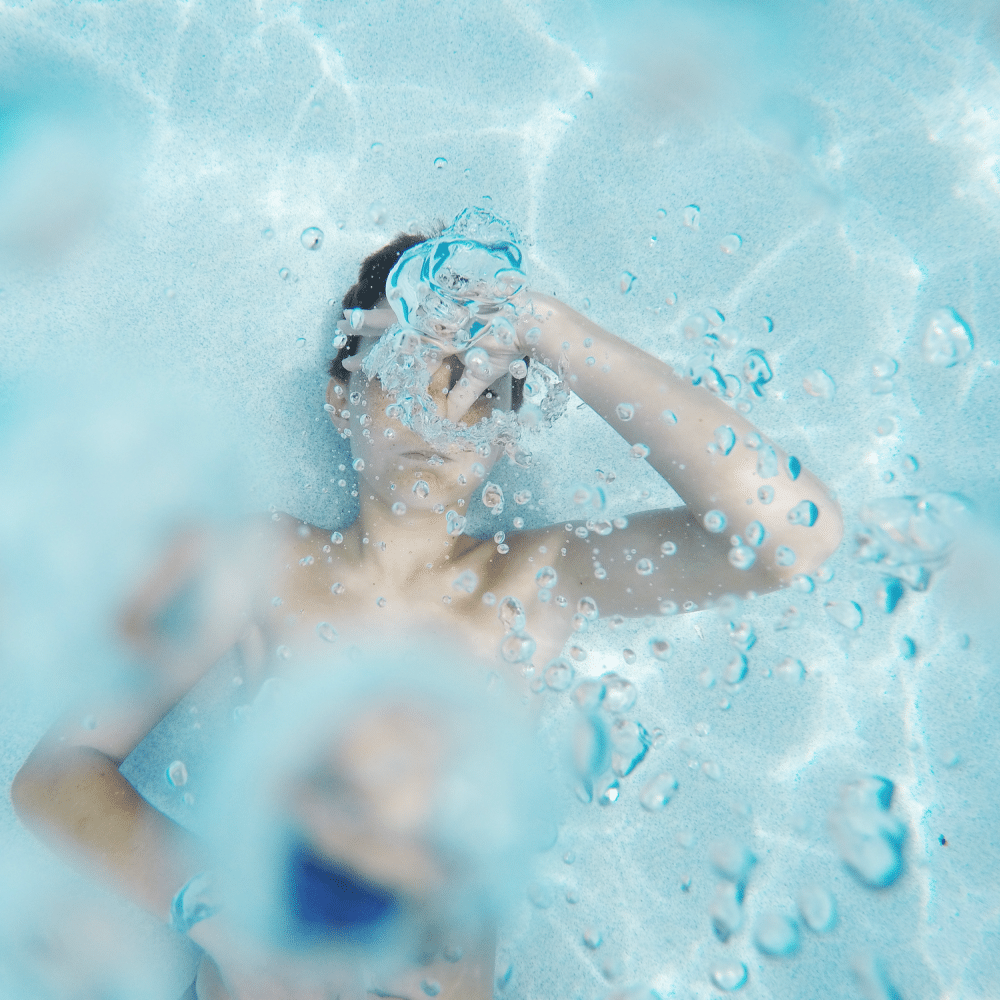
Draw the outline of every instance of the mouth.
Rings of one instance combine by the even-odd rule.
[[[435,452],[429,451],[420,451],[413,450],[400,453],[401,458],[417,461],[428,462],[433,458],[438,458],[445,462],[450,462],[453,460],[447,456],[442,456]]]

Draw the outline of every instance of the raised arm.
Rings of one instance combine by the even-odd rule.
[[[549,530],[548,545],[566,549],[559,578],[598,600],[602,614],[618,613],[633,616],[659,612],[663,600],[700,605],[725,593],[768,592],[788,584],[796,574],[812,574],[837,548],[844,532],[841,510],[823,483],[718,396],[637,347],[612,334],[555,298],[532,292],[536,334],[522,344],[544,363],[564,365],[571,388],[634,447],[686,502],[683,508],[644,512],[628,518],[628,526],[605,537],[591,532],[585,540],[559,526]],[[534,547],[540,532],[528,532],[518,546]],[[635,570],[641,559],[651,560],[653,570],[646,575]],[[661,553],[663,543],[676,545],[675,555]],[[605,578],[595,577],[595,562],[607,572]]]

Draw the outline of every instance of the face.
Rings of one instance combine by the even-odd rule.
[[[452,507],[460,499],[468,500],[483,484],[500,454],[500,448],[494,444],[487,455],[461,450],[457,444],[445,450],[436,449],[396,418],[387,416],[385,410],[394,400],[384,391],[378,378],[369,379],[361,372],[355,372],[339,397],[336,393],[339,383],[332,379],[326,396],[337,412],[330,415],[339,429],[349,427],[352,456],[365,464],[357,470],[363,489],[389,503],[401,501],[409,508],[430,510],[439,504]],[[483,392],[459,423],[470,426],[490,417],[494,409],[510,410],[511,404],[511,376],[505,375]],[[457,356],[446,358],[431,380],[429,392],[442,414],[447,411],[447,392],[461,377],[463,365]],[[371,348],[371,342],[362,341],[360,354]],[[350,418],[339,416],[341,410],[349,410]],[[427,494],[417,485],[427,483]]]

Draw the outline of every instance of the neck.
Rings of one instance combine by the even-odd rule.
[[[446,529],[446,515],[423,509],[408,507],[404,515],[393,514],[390,505],[377,498],[364,497],[359,515],[350,530],[358,559],[369,571],[385,577],[398,587],[405,587],[436,572],[445,572],[452,563],[475,544],[475,540],[463,535],[449,536]]]

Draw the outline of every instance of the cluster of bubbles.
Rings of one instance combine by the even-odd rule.
[[[518,312],[512,300],[526,285],[518,236],[509,224],[481,208],[468,208],[435,239],[418,244],[403,254],[387,280],[386,295],[399,321],[387,330],[363,361],[363,371],[369,378],[378,377],[385,391],[394,397],[394,415],[436,448],[454,446],[488,455],[492,445],[499,445],[516,464],[528,464],[531,456],[518,447],[521,430],[547,427],[564,412],[569,397],[558,374],[533,361],[529,367],[520,359],[511,363],[510,372],[516,378],[526,377],[524,402],[518,414],[495,409],[490,417],[470,426],[455,423],[440,413],[427,388],[443,354],[463,353],[467,368],[476,376],[478,367],[485,373],[489,365],[489,354],[479,346],[488,336],[507,346],[513,345]]]

